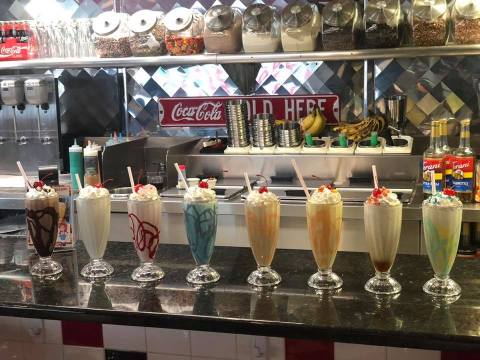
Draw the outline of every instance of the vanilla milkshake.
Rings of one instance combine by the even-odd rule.
[[[25,198],[26,217],[29,236],[40,258],[39,262],[32,266],[31,270],[31,274],[37,276],[52,276],[61,273],[63,269],[61,265],[51,259],[57,238],[58,233],[59,211],[59,196],[54,189],[46,185],[41,181],[36,181],[28,191]]]
[[[332,272],[332,267],[339,247],[342,227],[342,219],[343,203],[339,192],[331,185],[319,187],[315,190],[306,204],[308,233],[313,254],[318,268],[318,272],[312,275],[308,282],[309,286],[316,289],[333,289],[340,288],[344,282],[336,274]]]
[[[278,241],[280,222],[280,202],[277,196],[265,187],[261,187],[259,190],[255,190],[250,193],[245,201],[245,217],[250,244],[258,268],[250,274],[247,280],[251,285],[258,286],[270,286],[277,285],[281,280],[280,275],[270,267],[273,259]]]
[[[425,200],[422,205],[423,225],[426,249],[430,262],[436,276],[427,282],[423,287],[424,291],[430,294],[440,296],[456,296],[460,294],[461,290],[460,286],[449,278],[449,274],[455,260],[458,248],[461,229],[463,205],[456,195],[455,191],[447,188],[443,192],[439,192]]]
[[[188,191],[184,194],[184,210],[186,234],[193,256],[197,265],[195,269],[191,270],[187,276],[187,281],[197,285],[210,283],[218,281],[220,276],[214,269],[209,266],[210,259],[213,254],[216,236],[217,224],[217,204],[216,195],[214,191],[208,188],[208,183],[205,181],[201,181],[198,186],[189,187]]]
[[[82,240],[91,260],[81,271],[82,276],[93,278],[99,278],[111,275],[113,272],[113,267],[102,259],[108,242],[110,227],[110,195],[108,190],[100,185],[94,186],[89,185],[80,190],[76,202],[78,219],[79,235],[80,240]]]
[[[163,278],[164,272],[157,266],[153,264],[159,244],[161,220],[161,201],[155,186],[151,185],[139,185],[135,186],[134,191],[130,196],[127,204],[130,226],[133,242],[141,263],[140,267],[136,268],[132,274],[132,279],[141,282],[155,281]]]
[[[401,232],[402,216],[402,205],[395,194],[388,189],[384,188],[376,188],[372,193],[365,203],[364,208],[365,235],[371,259],[376,271],[376,275],[365,284],[365,290],[378,294],[393,294],[401,291],[401,286],[397,281],[390,277],[389,273],[395,259],[398,247]]]

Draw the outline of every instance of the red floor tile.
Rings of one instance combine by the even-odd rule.
[[[334,360],[334,346],[333,342],[323,341],[295,340],[297,339],[285,339],[286,353],[286,360]]]
[[[63,344],[66,345],[84,346],[95,347],[103,347],[103,339],[102,324],[96,323],[81,322],[69,321],[62,321],[62,326]]]

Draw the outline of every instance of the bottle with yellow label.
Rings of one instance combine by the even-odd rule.
[[[461,130],[459,147],[454,151],[453,168],[453,187],[462,203],[472,203],[474,199],[475,183],[475,162],[476,158],[474,150],[470,147],[470,120],[466,119],[461,121]]]

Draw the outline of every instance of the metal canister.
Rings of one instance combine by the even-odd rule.
[[[301,143],[302,139],[301,136],[301,132],[299,123],[295,122],[287,122],[276,127],[277,141],[279,147],[298,147]]]
[[[245,100],[229,100],[226,104],[227,133],[228,135],[228,146],[233,147],[246,147],[250,145],[249,137],[248,118],[248,111],[247,104]]]
[[[275,145],[275,139],[274,128],[275,122],[274,118],[272,114],[264,113],[254,115],[252,126],[252,138],[253,146],[261,148],[270,147]]]

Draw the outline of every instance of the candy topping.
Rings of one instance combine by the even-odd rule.
[[[374,188],[371,194],[367,200],[367,203],[371,205],[375,205],[394,206],[402,204],[398,199],[397,195],[387,188],[382,187],[380,188]]]

